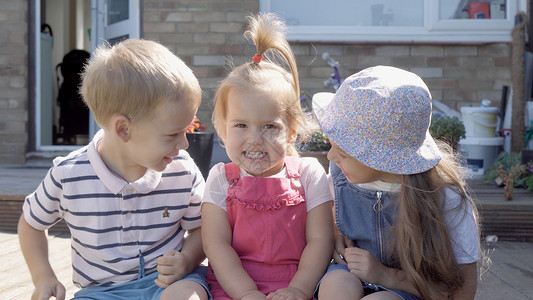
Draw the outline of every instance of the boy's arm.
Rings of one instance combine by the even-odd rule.
[[[202,203],[202,241],[204,250],[215,273],[217,280],[229,297],[235,299],[246,299],[245,297],[253,298],[254,296],[265,297],[262,293],[258,291],[255,283],[243,268],[239,257],[231,245],[232,239],[232,231],[225,211],[216,205],[211,203]]]
[[[188,273],[192,272],[195,269],[199,266],[206,257],[204,253],[202,245],[201,229],[202,228],[198,227],[191,230],[188,230],[188,234],[184,241],[181,253],[187,257],[189,268]]]
[[[18,232],[21,249],[30,272],[35,289],[31,299],[33,300],[40,299],[48,299],[52,296],[55,296],[59,300],[63,300],[65,297],[65,287],[58,280],[49,262],[48,255],[48,242],[45,232],[34,228],[26,222],[23,215],[19,218],[18,228]]]
[[[294,293],[289,291],[291,288],[296,289],[305,295],[305,299],[311,299],[317,283],[324,274],[332,255],[334,242],[333,221],[331,211],[331,200],[312,209],[307,213],[306,226],[306,236],[307,244],[302,254],[299,265],[298,270],[291,281],[287,289],[278,290],[276,294]]]
[[[159,273],[158,277],[155,281],[156,285],[163,288],[167,287],[176,281],[181,279],[198,267],[205,258],[205,255],[202,248],[201,239],[201,233],[200,226],[196,228],[188,231],[189,232],[188,236],[184,239],[183,246],[181,252],[171,249],[166,250],[164,254],[157,259],[157,269]]]

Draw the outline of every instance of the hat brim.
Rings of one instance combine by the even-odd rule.
[[[320,92],[315,94],[314,94],[312,98],[312,106],[314,114],[316,115],[318,111],[320,111],[324,109],[333,99],[335,95],[334,93],[326,92]]]
[[[335,142],[339,147],[358,160],[367,166],[380,171],[396,174],[412,174],[421,173],[434,167],[441,159],[441,153],[428,131],[422,144],[406,148],[401,151],[387,152],[382,148],[371,143],[363,144],[364,138],[360,142],[360,147],[351,147],[350,143],[353,143],[353,139],[349,139],[347,135],[341,129],[343,122],[338,120],[344,115],[342,109],[335,104],[335,98],[336,94],[325,92],[315,94],[312,98],[313,112],[318,121],[321,128],[327,134],[331,141]],[[389,163],[384,164],[380,162],[390,159]]]

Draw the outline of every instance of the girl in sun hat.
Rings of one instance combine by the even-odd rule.
[[[467,194],[467,187],[458,163],[449,148],[436,144],[428,131],[432,109],[430,92],[421,78],[410,72],[389,66],[376,66],[361,71],[346,79],[336,94],[320,93],[313,96],[313,109],[321,127],[330,139],[332,147],[329,152],[331,183],[334,191],[335,217],[337,233],[333,257],[337,264],[332,264],[319,285],[319,299],[445,299],[474,299],[477,285],[477,266],[479,247],[479,235],[476,206]]]

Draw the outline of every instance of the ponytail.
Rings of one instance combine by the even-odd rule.
[[[215,95],[214,102],[213,123],[218,134],[224,139],[226,125],[227,103],[227,98],[230,88],[236,88],[243,91],[252,91],[262,94],[271,96],[275,103],[284,114],[288,123],[288,127],[298,134],[305,130],[307,126],[306,119],[301,108],[299,96],[300,92],[298,73],[295,57],[286,38],[286,24],[273,13],[247,17],[250,26],[244,33],[245,38],[253,43],[256,48],[256,53],[248,62],[235,68],[220,84]],[[295,147],[292,143],[287,147],[287,155],[299,156]],[[284,66],[288,66],[289,72]]]

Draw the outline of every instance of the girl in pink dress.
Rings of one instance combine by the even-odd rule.
[[[202,209],[202,238],[204,249],[209,261],[208,282],[213,299],[312,299],[317,284],[325,272],[332,255],[333,243],[332,199],[324,169],[315,158],[299,158],[294,145],[294,141],[305,125],[305,117],[300,106],[298,76],[294,56],[284,36],[284,24],[271,13],[250,18],[250,27],[244,35],[253,41],[257,49],[257,53],[250,62],[235,68],[221,84],[216,94],[213,121],[218,134],[224,142],[227,153],[232,162],[228,164],[219,163],[212,168],[207,180]],[[267,51],[273,52],[286,63],[291,72],[263,56]]]

